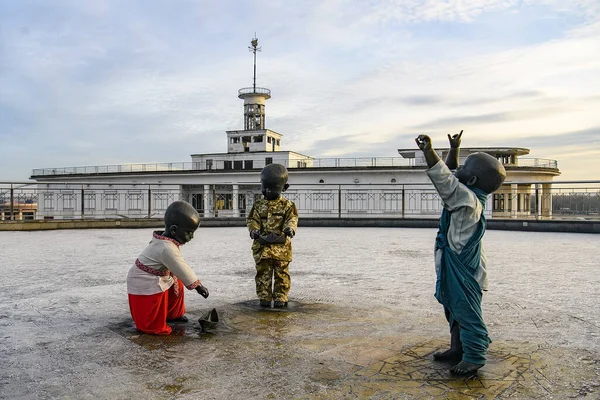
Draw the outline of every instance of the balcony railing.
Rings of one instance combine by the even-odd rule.
[[[258,87],[248,87],[240,89],[239,89],[238,93],[238,97],[246,95],[255,94],[265,95],[269,97],[271,96],[271,90],[266,88]]]
[[[517,163],[515,164],[504,164],[507,166],[526,167],[541,168],[545,168],[558,169],[558,164],[557,160],[538,158],[518,158]]]
[[[152,163],[70,167],[32,169],[32,176],[36,177],[45,176],[75,175],[84,174],[105,174],[151,172],[186,171],[221,170],[262,169],[266,164],[266,157],[252,160],[251,166],[243,163],[235,164],[234,160],[222,160],[214,159],[196,162]],[[312,159],[306,158],[298,159],[278,158],[277,153],[273,153],[273,157],[269,157],[271,162],[285,165],[288,169],[323,168],[359,168],[382,167],[408,167],[415,166],[415,159],[398,157],[339,158],[318,158]],[[516,165],[508,164],[506,165],[518,168],[546,168],[557,169],[557,160],[534,158],[521,158]]]
[[[187,200],[205,217],[224,216],[245,216],[256,198],[261,198],[260,184],[229,185],[177,184],[103,183],[74,183],[70,182],[36,183],[0,183],[0,222],[14,220],[136,218],[162,218],[166,207],[175,200]],[[328,184],[294,185],[284,195],[295,202],[301,217],[356,218],[438,218],[442,209],[441,199],[431,184]],[[528,219],[600,220],[600,181],[568,181],[564,182],[509,182],[487,199],[486,215],[493,218],[507,219],[511,218]]]
[[[140,164],[129,164],[51,168],[36,169],[32,170],[32,176],[50,176],[63,175],[86,174],[126,173],[145,172],[185,171],[202,170],[216,170],[237,169],[233,161],[223,160],[207,160],[203,162],[148,163]],[[273,157],[269,157],[271,162],[285,165],[288,169],[301,168],[327,168],[372,167],[397,167],[414,165],[414,160],[397,157],[344,158],[296,159],[278,158],[276,152]],[[266,164],[266,157],[259,160],[253,160],[252,167],[243,169],[262,169]]]

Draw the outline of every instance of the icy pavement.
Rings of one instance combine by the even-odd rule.
[[[341,398],[448,399],[531,399],[600,398],[600,235],[487,231],[484,244],[489,262],[490,291],[484,295],[483,312],[492,338],[488,363],[474,380],[453,379],[447,372],[448,365],[433,362],[431,352],[448,344],[449,334],[441,307],[434,298],[433,229],[371,228],[300,228],[294,242],[294,260],[291,265],[292,285],[289,311],[259,310],[254,293],[254,268],[245,228],[201,228],[182,252],[212,294],[205,300],[194,291],[185,293],[190,324],[177,326],[172,337],[156,337],[138,334],[131,324],[125,287],[126,271],[150,239],[152,230],[85,230],[25,232],[0,232],[2,251],[0,270],[0,399],[337,399]],[[214,306],[224,322],[212,333],[199,335],[197,319]]]

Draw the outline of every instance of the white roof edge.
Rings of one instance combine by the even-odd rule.
[[[251,135],[254,133],[271,133],[276,135],[280,137],[284,135],[282,134],[277,132],[269,129],[249,130],[245,130],[241,129],[243,130],[226,130],[225,132],[228,134],[246,134]]]

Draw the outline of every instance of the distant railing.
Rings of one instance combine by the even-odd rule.
[[[243,96],[249,94],[257,94],[266,95],[270,97],[271,93],[271,90],[266,88],[258,87],[247,87],[245,88],[239,89],[238,94],[239,96]]]
[[[541,168],[547,168],[556,169],[558,168],[558,164],[557,160],[538,158],[517,158],[517,164],[504,164],[507,166],[528,167]]]
[[[142,164],[128,164],[52,168],[32,169],[32,176],[49,176],[62,175],[85,174],[125,173],[146,172],[182,171],[203,170],[262,169],[266,164],[266,157],[259,159],[254,159],[250,168],[236,168],[237,163],[227,160],[207,160],[203,162],[146,163]],[[288,169],[301,168],[327,168],[372,167],[397,167],[414,165],[414,159],[406,159],[399,157],[340,158],[319,158],[315,159],[305,158],[292,159],[280,158],[274,153],[269,162],[284,164]],[[246,167],[246,165],[240,162],[240,167]]]
[[[282,164],[291,169],[318,168],[358,168],[381,167],[408,167],[415,166],[415,158],[388,157],[342,158],[279,158],[275,151],[272,156],[253,160],[248,164],[242,161],[213,159],[202,162],[145,163],[139,164],[124,164],[93,166],[67,167],[54,168],[32,169],[32,176],[52,176],[86,174],[133,173],[148,172],[223,170],[261,169],[266,165],[268,157],[270,162]],[[557,160],[533,158],[520,158],[517,164],[505,164],[509,166],[528,168],[536,167],[557,169]]]
[[[193,170],[195,163],[183,162],[176,163],[156,163],[134,164],[122,164],[112,165],[92,166],[70,167],[35,169],[32,170],[32,176],[43,176],[64,175],[83,174],[120,173],[143,172],[176,171],[189,170]]]
[[[51,183],[23,182],[0,182],[0,223],[13,220],[137,218],[162,218],[168,205],[175,200],[185,200],[191,203],[203,217],[244,216],[256,199],[262,197],[259,184],[217,185],[207,185],[197,182],[193,185],[185,184],[89,183],[55,182]],[[337,218],[438,218],[442,209],[441,199],[431,184],[294,184],[284,195],[295,202],[301,216]],[[568,181],[555,183],[543,182],[507,182],[500,190],[489,197],[486,207],[486,216],[497,219],[535,219],[600,220],[600,181]]]

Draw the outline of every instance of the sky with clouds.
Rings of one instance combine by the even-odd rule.
[[[427,132],[438,147],[447,147],[446,134],[464,130],[463,147],[500,146],[531,148],[530,157],[557,159],[562,173],[560,180],[600,179],[600,0],[285,0],[90,0],[0,0],[0,181],[28,179],[33,168],[160,162],[190,162],[190,154],[226,152],[226,130],[243,129],[243,101],[237,98],[237,90],[252,85],[252,55],[247,48],[256,31],[262,51],[258,53],[257,84],[273,91],[266,107],[268,128],[283,134],[282,148],[317,157],[397,157],[397,148],[416,148],[413,137]]]

